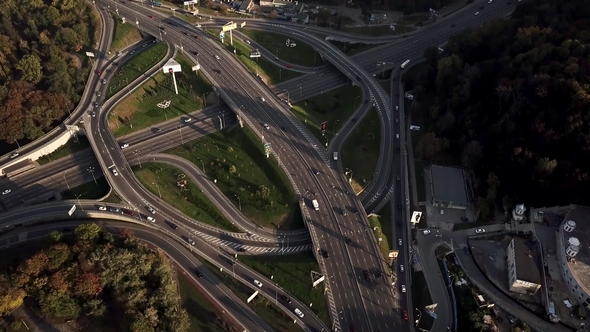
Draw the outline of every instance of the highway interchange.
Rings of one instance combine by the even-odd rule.
[[[328,296],[335,329],[353,328],[359,331],[386,331],[394,328],[408,330],[408,323],[401,319],[400,308],[411,307],[411,298],[394,300],[387,277],[368,282],[359,282],[363,270],[385,272],[376,241],[367,223],[364,206],[369,213],[393,193],[392,201],[406,204],[409,213],[409,203],[402,188],[393,185],[393,178],[402,172],[400,154],[393,153],[395,133],[403,133],[403,128],[395,128],[393,118],[400,117],[394,106],[403,106],[400,99],[391,94],[392,102],[370,74],[384,70],[375,63],[382,61],[396,67],[405,59],[419,60],[425,47],[435,46],[460,29],[478,25],[485,19],[504,16],[513,9],[499,1],[476,17],[469,10],[463,15],[451,16],[406,38],[399,38],[393,44],[377,47],[354,57],[352,62],[332,45],[306,33],[301,26],[248,21],[249,28],[271,30],[300,39],[311,45],[339,70],[344,71],[348,78],[344,78],[331,65],[269,89],[246,70],[216,42],[209,40],[203,32],[178,19],[173,19],[149,8],[134,3],[118,4],[118,13],[129,18],[137,17],[140,29],[157,37],[159,20],[167,23],[165,40],[171,44],[182,42],[186,50],[200,52],[199,62],[228,106],[215,106],[195,115],[195,121],[186,126],[176,118],[158,126],[163,130],[157,135],[146,129],[117,142],[107,126],[108,111],[121,99],[117,96],[106,101],[95,118],[84,111],[91,105],[93,92],[101,90],[106,95],[106,84],[101,84],[98,77],[91,77],[82,104],[74,114],[82,118],[95,155],[83,153],[69,162],[61,162],[59,172],[68,172],[73,176],[80,174],[72,166],[83,170],[85,165],[99,165],[112,187],[128,204],[138,211],[144,211],[147,204],[156,208],[158,220],[165,218],[198,230],[204,236],[219,237],[219,230],[192,220],[175,210],[143,188],[132,175],[129,164],[140,160],[149,160],[151,155],[182,143],[177,132],[183,131],[183,140],[190,140],[220,128],[215,119],[220,112],[230,125],[236,122],[232,111],[272,144],[273,152],[284,168],[297,192],[304,198],[302,207],[320,266],[331,286]],[[290,91],[290,100],[300,100],[344,84],[347,80],[361,86],[366,103],[360,103],[354,117],[361,119],[374,102],[381,114],[383,134],[382,157],[376,171],[376,180],[362,197],[362,204],[352,195],[339,167],[330,161],[331,152],[338,150],[356,123],[348,119],[327,151],[289,111],[282,99],[287,99],[285,90]],[[231,202],[218,199],[224,211],[232,211],[232,218],[246,234],[227,234],[245,245],[274,247],[281,235],[255,227],[236,211]],[[305,232],[287,233],[290,247],[303,247],[309,244],[309,235]],[[109,38],[104,38],[97,52],[97,68],[105,69],[112,65],[112,59],[106,60],[102,56],[108,48]],[[35,172],[20,178],[30,186],[41,183],[50,188],[54,179],[41,180]],[[311,198],[305,195],[307,191],[316,191],[321,211],[308,210]],[[97,9],[107,18],[114,1],[97,1]],[[200,175],[194,166],[185,165],[185,169],[195,181]],[[157,159],[180,167],[183,163],[158,154]],[[362,212],[343,217],[339,211],[353,207]],[[201,36],[198,42],[184,37],[186,31]],[[409,261],[409,253],[402,247],[400,253],[402,261]],[[407,283],[406,274],[398,273],[398,284]],[[352,237],[354,243],[350,247],[343,242],[344,236]],[[399,236],[408,244],[405,224]],[[317,254],[320,249],[328,251],[331,257],[324,258]],[[22,155],[35,148],[33,144],[18,151]],[[123,140],[132,146],[126,150],[118,149]],[[105,31],[112,31],[112,22],[105,21]],[[208,75],[211,69],[221,70],[219,75]],[[262,129],[261,123],[270,123],[271,130]],[[404,147],[402,134],[397,146]],[[117,168],[119,176],[113,176],[112,168]],[[309,327],[322,327],[311,321]],[[156,20],[148,19],[155,14]],[[401,73],[396,69],[394,76]]]

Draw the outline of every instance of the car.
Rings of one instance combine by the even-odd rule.
[[[129,145],[128,143],[125,143],[120,146],[122,150],[123,149],[124,149],[130,146]]]
[[[117,170],[113,168],[112,171],[112,172],[114,176],[118,176],[118,174],[119,174]]]
[[[354,214],[358,214],[359,212],[357,208],[353,207],[351,208],[353,209],[351,209]]]
[[[236,251],[241,252],[246,252],[246,249],[242,247],[236,249],[238,250]]]
[[[215,55],[215,58],[218,60],[220,60],[220,57],[217,55]]]
[[[321,251],[321,255],[325,258],[329,258],[329,254],[327,250],[323,249]]]
[[[151,19],[155,19],[153,15],[150,16]]]
[[[262,287],[262,283],[259,281],[255,279],[254,281],[253,281],[256,286],[260,288]]]
[[[96,95],[100,97],[101,96],[101,92],[99,90],[98,92],[97,90]]]
[[[451,27],[452,28],[456,26],[456,24],[451,24],[450,28]]]
[[[486,229],[479,228],[475,230],[475,233],[479,234],[487,232],[484,230]]]
[[[403,310],[402,312],[404,320],[407,321],[409,320],[409,318],[407,310]]]
[[[422,231],[423,235],[427,235],[430,234],[431,231],[429,230],[424,230]]]
[[[10,157],[12,159],[13,159],[19,156],[19,153],[17,152],[15,152],[11,154]]]
[[[347,216],[347,213],[345,209],[341,209],[341,212],[342,216]]]
[[[416,44],[417,42],[417,40],[415,40],[411,43]]]
[[[96,114],[93,110],[90,114],[92,118],[93,116],[93,118],[96,117]]]
[[[374,273],[374,277],[377,278],[377,279],[382,277],[383,275],[383,274],[380,270],[376,270]]]
[[[155,214],[157,212],[150,206],[146,206],[146,208],[151,214]]]
[[[98,107],[98,102],[94,102],[93,105],[94,107]]]
[[[287,67],[285,68],[291,68],[293,67],[289,64],[285,66]]]
[[[397,134],[395,135],[396,139],[400,140],[398,139],[400,138],[399,134]]]
[[[395,120],[395,123],[399,123],[399,119],[397,117]]]
[[[109,209],[110,212],[119,213],[120,211],[120,209],[119,208],[111,207]]]
[[[291,303],[291,299],[288,297],[284,295],[280,295],[282,296],[280,297],[282,301],[284,301],[286,303]]]
[[[189,238],[188,237],[187,241],[190,245],[195,246],[195,241],[193,239]]]
[[[314,174],[317,175],[321,174],[320,173],[318,170],[314,170]]]
[[[6,195],[10,193],[11,193],[11,189],[7,189],[3,191],[2,190],[2,195]]]
[[[396,147],[396,152],[399,153],[400,153],[401,149],[398,147]]]
[[[493,1],[494,0],[488,0],[488,4],[491,4]]]
[[[163,130],[161,128],[154,128],[154,133],[159,133]]]
[[[181,32],[186,36],[188,36],[188,32],[184,31],[185,32]]]
[[[125,210],[124,208],[123,213],[124,214],[125,214],[129,216],[134,216],[134,212],[129,210]]]
[[[370,277],[369,279],[369,275],[368,270],[364,269],[363,270],[363,276],[365,281],[369,281]]]
[[[203,274],[198,270],[197,269],[196,274],[199,278],[203,278]]]
[[[442,209],[440,209],[440,214],[443,215],[444,215],[444,210]]]
[[[397,208],[398,210],[402,210],[402,205],[401,204],[397,204]]]
[[[345,243],[349,245],[353,244],[352,243],[352,242],[351,238],[347,237],[345,237]]]
[[[198,35],[194,35],[195,39],[199,39],[199,36]]]
[[[102,71],[99,70],[97,73],[99,77],[100,76],[102,75]]]
[[[352,118],[351,120],[353,123],[357,121],[357,118]]]
[[[398,227],[402,227],[402,223],[401,220],[397,220],[397,223]]]
[[[245,40],[246,43],[250,45],[252,43],[248,40]]]
[[[281,127],[282,132],[283,131],[287,131],[287,128],[285,127]]]
[[[260,97],[260,101],[263,102],[265,102],[265,98],[264,97]]]
[[[324,73],[320,73],[319,75],[318,73],[318,77],[323,77],[324,75]]]
[[[398,173],[397,178],[397,180],[400,181],[401,179],[400,175]]]
[[[102,84],[106,84],[107,83],[106,79],[104,79],[100,82],[102,82]]]
[[[176,229],[179,227],[175,224],[170,222],[168,222],[169,226],[174,229]]]
[[[192,118],[187,118],[183,120],[185,121],[183,122],[188,123],[192,121]]]
[[[150,216],[147,216],[146,219],[151,222],[154,223],[156,222],[156,219]]]
[[[264,122],[263,127],[268,130],[270,129],[270,126],[266,123],[265,124]]]
[[[404,294],[406,291],[406,286],[405,285],[401,285],[401,289]]]
[[[107,209],[108,208],[104,206],[100,206],[98,209],[101,211],[106,211]]]
[[[473,15],[478,16],[479,14],[479,12],[475,12],[475,14]]]
[[[403,245],[402,239],[398,239],[398,245],[401,246]]]
[[[305,317],[304,316],[304,314],[300,309],[296,308],[294,310],[295,314],[296,314],[301,318]]]
[[[468,222],[470,220],[466,217],[461,217],[460,220],[464,222]]]
[[[400,272],[402,272],[403,274],[404,270],[404,265],[400,265]]]

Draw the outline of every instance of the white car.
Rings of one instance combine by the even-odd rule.
[[[113,168],[112,171],[112,172],[114,176],[118,176],[118,174],[117,170]]]
[[[300,309],[296,308],[295,307],[294,312],[301,318],[305,317],[304,316],[304,314]]]
[[[91,113],[91,117],[94,117],[92,118],[96,117],[96,114],[93,110]]]
[[[102,82],[102,84],[106,84],[107,83],[106,79],[103,79]]]
[[[430,234],[431,231],[429,230],[423,230],[423,235],[426,235]]]
[[[473,15],[478,16],[479,14],[479,12],[475,12],[475,14]]]
[[[157,212],[150,206],[146,206],[146,208],[150,213],[154,214]]]
[[[401,285],[401,289],[403,293],[406,293],[406,286],[405,285]]]
[[[263,125],[265,129],[269,130],[270,128],[270,126],[266,123],[263,124]]]
[[[262,287],[262,283],[260,281],[256,280],[253,281],[256,286],[260,288]]]
[[[396,111],[399,111],[399,106],[396,106]]]
[[[263,102],[265,102],[265,98],[264,97],[260,97],[260,100]]]
[[[187,241],[189,244],[194,246],[195,245],[195,241],[189,238],[188,240],[187,238]]]
[[[104,206],[100,206],[99,209],[101,211],[105,211],[108,209]]]
[[[125,143],[120,146],[122,150],[123,149],[124,149],[130,146],[129,145],[128,143]]]
[[[215,58],[218,60],[220,60],[220,57],[217,55],[215,55]]]
[[[2,194],[3,195],[5,195],[11,193],[11,189],[7,189],[3,191]]]
[[[400,140],[398,139],[400,138],[399,134],[397,134],[395,135],[396,139]]]
[[[402,239],[398,239],[398,245],[401,246],[403,245]]]
[[[489,0],[488,3],[489,4],[490,4],[494,1],[493,0]]]
[[[11,160],[12,159],[15,158],[19,156],[19,153],[17,152],[13,153],[10,155]]]
[[[440,209],[440,214],[443,215],[444,215],[444,210],[442,209]]]
[[[400,265],[400,270],[403,274],[404,270],[404,265]]]
[[[153,223],[155,223],[156,222],[155,218],[151,217],[152,216],[147,216],[147,220]]]
[[[248,40],[245,41],[245,42],[250,45],[252,43]]]
[[[192,121],[192,118],[187,118],[183,121],[186,123],[188,123]]]
[[[479,234],[481,233],[485,233],[485,229],[479,228],[475,230],[475,233]]]

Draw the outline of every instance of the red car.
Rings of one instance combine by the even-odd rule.
[[[193,36],[197,39],[199,39],[199,36],[197,35]]]
[[[288,65],[285,66],[288,68],[292,68],[292,66],[288,64]]]
[[[99,70],[98,72],[98,76],[101,76],[102,72],[102,71]]]
[[[154,16],[152,15],[149,17],[152,19],[154,19]]]
[[[403,317],[405,321],[408,321],[409,319],[407,310],[403,310]]]

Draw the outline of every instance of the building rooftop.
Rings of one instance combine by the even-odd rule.
[[[579,252],[568,264],[572,274],[583,288],[586,293],[590,295],[590,221],[590,208],[580,206],[572,205],[570,210],[563,219],[564,223],[571,219],[576,222],[576,228],[571,232],[567,232],[563,230],[563,223],[560,229],[561,236],[563,236],[563,242],[567,247],[568,239],[571,237],[575,237],[580,241]],[[565,246],[559,250],[566,250]]]
[[[516,275],[518,280],[530,282],[537,284],[541,284],[540,266],[537,263],[537,260],[534,254],[534,244],[530,244],[528,240],[514,236],[515,250],[515,255]]]
[[[469,201],[466,188],[465,180],[462,169],[457,168],[436,166],[434,164],[431,168],[433,193],[433,200],[441,202],[450,202],[459,204],[468,205]]]

